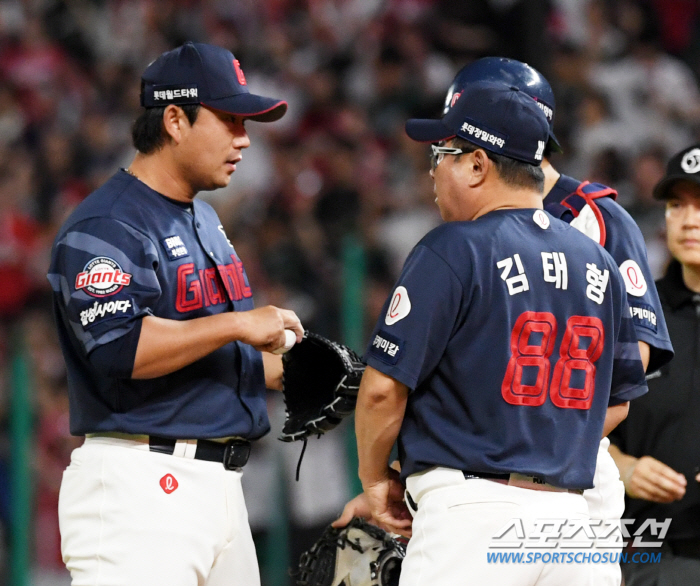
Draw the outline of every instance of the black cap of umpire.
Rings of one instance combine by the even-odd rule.
[[[671,189],[674,184],[681,180],[691,181],[700,184],[700,144],[695,144],[684,149],[672,157],[667,165],[666,174],[662,180],[656,185],[653,191],[654,198],[662,200],[668,199],[671,195]]]

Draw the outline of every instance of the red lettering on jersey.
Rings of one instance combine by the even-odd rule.
[[[242,262],[234,255],[230,255],[235,265],[236,270],[239,279],[241,291],[244,298],[248,298],[252,296],[252,292],[250,288],[246,283],[246,277]]]
[[[568,321],[566,330],[560,348],[560,357],[556,364],[550,388],[550,396],[553,403],[560,408],[590,409],[594,396],[596,367],[594,363],[600,358],[604,345],[604,327],[601,320],[595,317],[587,316],[571,316]],[[577,389],[569,386],[573,370],[579,370],[585,372],[584,389]],[[584,349],[579,346],[581,337],[590,338],[590,342]]]
[[[231,301],[239,301],[242,297],[236,271],[234,265],[218,265],[217,268],[221,277],[228,296]]]
[[[194,263],[189,263],[178,266],[178,270],[176,308],[178,312],[183,313],[204,307],[203,306],[202,295],[202,289],[200,281],[196,278],[188,283],[188,276],[195,273]],[[191,294],[191,297],[187,297]]]
[[[161,478],[159,483],[161,487],[166,494],[170,494],[176,490],[179,485],[175,477],[171,474],[167,474]]]
[[[501,389],[502,395],[506,402],[515,405],[538,406],[544,404],[547,394],[546,390],[549,382],[550,363],[549,357],[553,352],[557,329],[556,319],[551,313],[526,311],[518,317],[511,334],[511,355]],[[537,368],[537,377],[534,385],[525,385],[521,383],[525,367],[532,367]],[[536,345],[530,344],[530,338],[533,333],[541,334],[540,342]]]
[[[202,279],[205,285],[206,294],[212,305],[220,304],[226,302],[226,299],[223,293],[223,285],[216,268],[209,268],[204,271],[204,276]]]
[[[76,276],[75,289],[77,290],[85,287],[88,283],[89,277],[88,273],[84,272],[81,273],[80,273]]]
[[[208,307],[212,304],[209,298],[206,286],[201,285],[205,283],[205,279],[204,275],[205,271],[199,268],[199,278],[200,286],[202,291],[203,301],[205,306]]]

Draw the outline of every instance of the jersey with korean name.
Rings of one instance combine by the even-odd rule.
[[[496,210],[470,222],[449,222],[431,231],[412,251],[405,264],[393,295],[388,299],[365,353],[367,364],[411,388],[398,441],[403,477],[436,466],[480,473],[519,473],[536,475],[559,487],[581,489],[592,486],[596,455],[608,406],[635,398],[647,391],[642,365],[621,277],[612,258],[604,249],[572,227],[539,209]]]
[[[581,190],[582,182],[562,174],[544,200],[545,209],[554,216],[568,222],[596,240],[602,235],[602,244],[615,260],[625,283],[629,305],[638,339],[650,345],[650,358],[647,372],[654,372],[672,359],[673,350],[664,316],[647,258],[646,247],[642,233],[629,213],[610,196],[596,197],[577,197],[577,191],[581,193],[588,190]],[[593,229],[593,235],[587,226]]]
[[[122,169],[81,203],[62,227],[54,243],[49,277],[54,293],[54,306],[62,349],[68,369],[71,432],[76,435],[98,432],[119,432],[179,438],[261,437],[269,430],[261,353],[245,343],[234,342],[173,373],[148,380],[131,379],[129,375],[111,376],[94,364],[90,356],[106,346],[128,338],[145,315],[183,321],[229,311],[245,311],[253,308],[252,293],[242,264],[226,235],[214,209],[196,198],[192,204],[180,203],[161,195]],[[128,363],[128,374],[133,365],[136,337],[133,352],[111,357]]]

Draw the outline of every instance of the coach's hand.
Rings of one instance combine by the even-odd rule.
[[[669,503],[681,499],[685,494],[687,482],[685,476],[677,472],[665,464],[650,456],[644,456],[638,459],[632,457],[627,463],[627,468],[621,475],[627,494],[631,497],[661,503]]]
[[[374,523],[389,532],[398,534],[407,537],[411,537],[412,517],[404,501],[404,488],[400,481],[398,472],[392,469],[388,469],[387,477],[373,484],[364,487],[364,491]]]
[[[366,494],[363,492],[358,495],[346,504],[340,517],[331,524],[335,528],[345,528],[354,517],[361,518],[372,523],[372,515]]]
[[[285,330],[292,330],[295,334],[297,343],[302,340],[304,332],[303,327],[298,317],[293,311],[278,308],[274,306],[265,306],[253,310],[233,313],[236,317],[236,338],[242,342],[249,344],[258,350],[268,352],[274,352],[285,345]]]

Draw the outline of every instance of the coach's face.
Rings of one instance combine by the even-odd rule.
[[[242,156],[242,150],[250,146],[250,140],[245,130],[243,117],[213,110],[202,106],[194,125],[189,125],[186,118],[180,122],[181,137],[177,150],[178,164],[184,178],[192,187],[195,192],[215,189],[227,186]]]
[[[483,182],[483,165],[487,158],[483,150],[480,149],[474,152],[457,155],[445,155],[438,159],[430,173],[434,183],[435,201],[440,211],[441,216],[444,221],[463,221],[472,220],[479,210],[474,189]],[[453,141],[449,140],[444,146],[454,147]]]
[[[666,212],[667,242],[670,252],[681,264],[700,267],[700,185],[692,181],[680,180],[673,185],[670,190],[670,196],[666,203]]]

